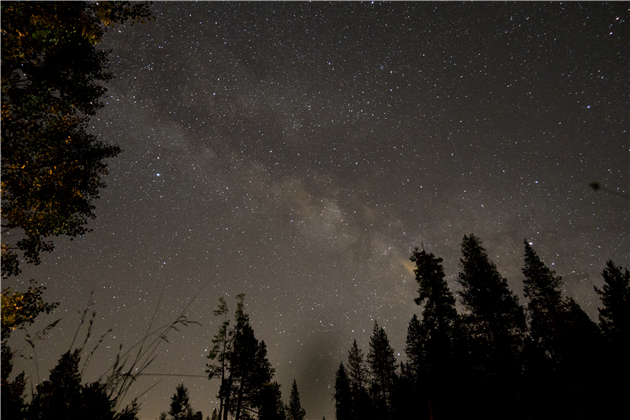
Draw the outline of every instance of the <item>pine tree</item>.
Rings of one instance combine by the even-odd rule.
[[[189,397],[187,388],[182,384],[178,384],[176,388],[176,392],[171,398],[170,410],[169,410],[168,414],[174,419],[181,417],[186,414],[186,412],[190,407]]]
[[[606,339],[613,343],[626,353],[630,352],[630,272],[620,266],[616,266],[612,260],[606,261],[606,267],[602,273],[605,282],[602,290],[595,287],[595,291],[601,296],[602,306],[599,310],[599,316],[600,326]]]
[[[258,420],[286,420],[286,414],[279,383],[273,382],[264,386],[261,393],[261,405]]]
[[[556,353],[557,337],[563,326],[563,305],[561,289],[563,283],[561,277],[547,267],[538,256],[529,242],[525,239],[525,264],[522,270],[524,277],[524,296],[530,300],[526,307],[530,326],[530,343],[536,347],[535,351],[542,357],[555,361]]]
[[[296,381],[294,380],[291,391],[289,403],[286,407],[287,415],[287,420],[303,420],[306,414],[305,410],[301,406],[299,392],[297,386]]]
[[[341,362],[336,375],[335,386],[335,392],[334,396],[335,400],[335,412],[337,420],[348,420],[352,418],[352,397],[349,380],[343,363]]]
[[[420,322],[416,314],[414,314],[408,325],[405,351],[409,362],[409,367],[412,374],[418,382],[422,378],[426,370],[425,368],[422,330]]]
[[[220,403],[218,415],[219,420],[223,419],[223,415],[225,406],[225,400],[229,398],[228,394],[231,390],[227,380],[226,373],[228,366],[228,356],[232,350],[233,340],[233,331],[229,328],[230,322],[228,319],[228,314],[229,310],[226,302],[224,298],[220,296],[218,309],[213,311],[215,316],[223,317],[223,322],[217,334],[212,341],[213,345],[207,357],[211,360],[216,360],[219,364],[207,364],[206,373],[208,373],[210,379],[220,377],[220,387],[218,396]]]
[[[594,288],[600,296],[602,306],[599,309],[599,323],[605,342],[603,353],[597,356],[598,364],[597,366],[602,373],[602,378],[597,382],[601,395],[600,399],[608,410],[602,418],[624,419],[628,417],[628,408],[627,403],[630,392],[630,383],[627,379],[630,375],[630,362],[628,356],[630,352],[630,272],[620,266],[616,266],[612,260],[608,260],[602,273],[604,284],[602,289]]]
[[[521,348],[526,325],[523,308],[519,305],[518,298],[510,291],[506,279],[500,275],[495,265],[489,258],[479,239],[472,234],[464,237],[462,244],[462,255],[458,280],[463,289],[460,293],[461,301],[468,313],[464,315],[464,320],[472,341],[471,345],[478,361],[488,366],[501,370],[509,366],[515,368],[517,356]]]
[[[373,401],[377,404],[377,410],[381,416],[389,416],[391,407],[391,396],[396,373],[396,367],[397,363],[394,355],[394,351],[390,344],[385,330],[381,327],[379,327],[377,321],[375,320],[372,336],[370,338],[370,350],[367,357],[369,367],[372,380],[371,385],[371,393]]]
[[[227,420],[229,413],[233,415],[235,420],[239,420],[245,411],[258,410],[262,402],[263,385],[270,383],[273,376],[274,370],[268,360],[265,343],[257,340],[249,321],[249,315],[244,312],[244,295],[240,293],[237,297],[237,304],[234,327],[230,327],[226,317],[227,307],[224,300],[220,299],[219,309],[214,314],[225,317],[221,328],[213,340],[213,348],[208,357],[212,360],[217,360],[218,364],[209,364],[206,371],[209,375],[209,379],[221,377],[221,383],[219,395],[221,402],[220,409],[223,420]]]
[[[357,418],[361,419],[366,417],[369,410],[370,402],[367,390],[369,372],[366,364],[364,355],[354,339],[353,343],[348,353],[348,364],[347,372],[352,400],[352,408],[353,418]]]
[[[55,420],[67,419],[71,420],[88,418],[98,420],[137,420],[138,405],[133,402],[120,413],[114,412],[114,401],[108,393],[106,385],[100,382],[89,383],[85,385],[81,384],[81,376],[79,372],[79,366],[81,350],[64,353],[57,364],[50,372],[49,379],[37,385],[35,392],[27,410],[26,419],[48,419]]]
[[[419,390],[418,385],[418,378],[412,372],[409,363],[400,363],[399,368],[399,374],[395,376],[394,381],[391,399],[391,419],[404,419],[419,418],[418,413],[427,412],[424,408],[424,401],[426,401],[426,395]]]
[[[192,407],[191,407],[187,388],[182,384],[178,384],[175,393],[171,398],[170,409],[167,416],[166,412],[161,414],[160,419],[165,420],[202,420],[203,417],[201,411],[195,412]]]
[[[444,278],[445,276],[442,265],[442,259],[424,251],[420,251],[416,248],[414,254],[410,259],[416,263],[415,275],[419,286],[418,292],[419,296],[414,300],[417,305],[424,305],[421,324],[418,330],[421,349],[423,353],[422,358],[425,369],[438,375],[443,374],[446,368],[452,364],[453,350],[458,320],[458,316],[455,306],[455,300]]]

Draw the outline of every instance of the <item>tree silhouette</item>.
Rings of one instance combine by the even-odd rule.
[[[366,416],[370,406],[370,401],[366,389],[368,382],[368,378],[369,372],[366,365],[365,358],[361,350],[358,346],[356,340],[354,340],[348,354],[348,367],[347,372],[352,400],[352,411],[355,418],[362,418]]]
[[[280,384],[273,382],[269,384],[264,384],[261,394],[261,405],[258,420],[286,420],[286,414],[280,388]]]
[[[601,296],[602,306],[599,310],[599,316],[600,326],[606,339],[618,346],[625,351],[630,350],[630,272],[620,266],[616,266],[612,260],[606,261],[606,267],[602,273],[605,282],[602,290],[595,286],[595,291]]]
[[[102,178],[107,172],[105,160],[120,153],[120,147],[105,144],[87,129],[88,120],[103,106],[102,99],[107,92],[102,83],[114,78],[108,71],[108,53],[97,48],[108,26],[128,21],[143,22],[150,17],[148,3],[112,2],[4,2],[2,6],[2,63],[1,67],[2,103],[2,277],[20,273],[19,262],[21,255],[27,263],[39,264],[41,252],[50,252],[54,246],[48,238],[61,235],[78,236],[88,233],[87,222],[95,217],[93,201],[105,185]]]
[[[472,348],[478,363],[500,370],[507,368],[515,369],[516,358],[521,348],[526,327],[523,308],[519,305],[518,298],[510,291],[506,279],[500,275],[495,265],[489,258],[479,239],[472,234],[464,237],[462,244],[462,257],[460,261],[460,272],[458,276],[458,281],[462,287],[460,294],[462,303],[467,312],[463,318],[468,330],[468,335],[472,340]]]
[[[600,394],[600,399],[608,409],[605,414],[607,418],[621,419],[626,418],[628,413],[627,400],[630,393],[630,384],[627,379],[630,374],[630,362],[628,358],[630,351],[630,272],[620,266],[616,266],[612,260],[608,260],[602,273],[604,284],[602,289],[594,288],[600,296],[602,306],[599,309],[599,325],[606,341],[602,354],[598,358],[599,362],[597,366],[603,377],[597,381]]]
[[[229,412],[239,420],[245,411],[256,411],[260,409],[263,399],[263,391],[265,384],[269,384],[273,376],[274,370],[268,360],[266,346],[264,341],[259,342],[255,337],[253,329],[249,321],[249,315],[244,312],[244,294],[238,294],[237,299],[237,307],[235,313],[235,324],[230,328],[227,319],[227,306],[224,300],[220,299],[219,309],[215,311],[215,315],[225,317],[222,326],[213,340],[213,347],[208,357],[212,360],[216,360],[218,364],[208,364],[206,371],[209,375],[209,379],[220,377],[221,381],[219,394],[222,419],[227,420]]]
[[[429,372],[443,373],[446,368],[451,364],[454,353],[453,347],[456,336],[456,330],[458,326],[458,316],[453,295],[444,279],[445,275],[441,264],[442,259],[424,251],[420,251],[416,248],[410,260],[416,263],[415,275],[419,286],[418,292],[419,296],[414,300],[417,305],[424,305],[422,313],[422,321],[417,332],[419,337],[412,337],[411,347],[419,345],[423,353],[421,358],[423,362],[423,368]],[[413,354],[414,359],[419,357]]]
[[[343,363],[341,362],[336,374],[335,385],[335,392],[334,396],[335,400],[335,412],[337,420],[347,420],[352,419],[352,395],[350,389],[350,383]]]
[[[223,317],[223,322],[217,334],[212,340],[213,346],[208,356],[209,360],[216,360],[219,365],[207,364],[206,372],[209,374],[209,380],[219,376],[221,378],[219,394],[220,406],[218,414],[218,419],[223,419],[223,415],[225,407],[225,400],[230,397],[226,394],[230,391],[227,381],[226,372],[229,362],[228,357],[232,349],[233,339],[233,331],[229,329],[230,320],[227,319],[229,310],[225,300],[222,296],[219,300],[219,305],[218,309],[213,311],[215,316]]]
[[[296,382],[294,379],[292,386],[289,403],[286,407],[287,416],[287,420],[303,420],[306,414],[305,410],[301,406],[299,393]]]
[[[183,384],[178,384],[175,393],[171,398],[170,408],[168,413],[162,413],[160,417],[161,420],[202,420],[203,417],[201,411],[194,412],[190,404],[188,390]]]
[[[375,319],[372,336],[370,338],[370,349],[367,358],[372,380],[370,388],[370,393],[373,401],[376,405],[376,410],[381,418],[390,417],[391,400],[394,382],[396,374],[396,361],[393,348],[391,347],[386,333],[382,327],[379,327]]]
[[[527,305],[527,312],[530,328],[528,344],[530,348],[528,352],[531,365],[538,360],[542,363],[550,362],[557,363],[557,349],[559,333],[563,330],[565,317],[561,288],[563,284],[562,279],[546,266],[536,253],[529,242],[525,239],[525,264],[522,270],[524,277],[524,295],[529,301]],[[553,366],[542,367],[551,370]]]
[[[461,414],[469,412],[476,416],[498,419],[508,417],[517,418],[514,409],[518,401],[521,366],[520,359],[526,328],[525,314],[516,297],[509,289],[506,279],[500,275],[495,265],[489,258],[479,239],[472,234],[463,238],[458,281],[462,287],[460,298],[465,310],[462,318],[470,351],[470,359],[466,361],[465,375],[461,384],[462,390],[460,394],[462,401],[458,408]]]
[[[49,379],[38,385],[27,411],[27,419],[68,420],[76,420],[88,418],[99,420],[137,420],[138,406],[134,403],[118,414],[114,412],[114,401],[109,397],[105,384],[98,382],[82,385],[79,371],[80,349],[63,354],[56,367],[51,370]]]
[[[1,394],[1,414],[7,418],[14,419],[23,418],[24,411],[26,407],[24,399],[24,393],[26,386],[26,379],[24,371],[17,375],[11,383],[9,379],[13,369],[12,355],[11,350],[7,344],[3,340],[2,347],[2,371]]]

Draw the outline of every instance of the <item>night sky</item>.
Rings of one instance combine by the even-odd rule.
[[[174,376],[146,375],[134,385],[127,401],[158,382],[142,399],[141,419],[153,419],[168,408],[177,382],[188,386],[193,408],[210,416],[219,384],[205,379],[206,354],[221,321],[211,314],[223,295],[234,312],[236,295],[243,292],[256,337],[265,341],[286,403],[295,378],[308,419],[334,418],[333,386],[335,373],[355,338],[366,354],[374,320],[384,327],[401,362],[408,321],[422,309],[414,304],[417,288],[409,258],[416,245],[442,258],[449,285],[455,292],[462,235],[475,233],[522,302],[523,239],[527,237],[546,264],[564,278],[566,295],[574,297],[595,320],[599,301],[592,287],[604,283],[600,274],[607,259],[630,268],[629,209],[630,185],[628,3],[232,3],[154,3],[155,22],[110,29],[103,46],[111,50],[111,70],[117,75],[91,128],[104,141],[119,144],[125,152],[112,160],[90,233],[73,241],[58,237],[56,251],[43,256],[43,263],[2,284],[24,290],[30,277],[47,286],[46,300],[61,302],[54,314],[42,317],[30,330],[31,334],[61,316],[61,325],[35,347],[42,381],[70,344],[92,291],[96,320],[86,354],[106,330],[113,327],[86,370],[85,380],[95,380],[112,362],[120,344],[127,350],[144,335],[157,308],[153,327],[173,322],[196,294],[185,315],[202,326],[192,325],[171,333],[146,373]],[[16,362],[36,382],[35,362]],[[17,333],[10,344],[17,350],[25,343]],[[590,189],[594,180],[608,191]]]

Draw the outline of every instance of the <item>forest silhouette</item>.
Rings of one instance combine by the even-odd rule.
[[[417,247],[411,256],[419,294],[413,299],[422,310],[409,321],[405,350],[406,360],[399,363],[383,327],[375,320],[366,355],[355,339],[350,347],[347,360],[340,363],[334,378],[334,403],[336,419],[439,419],[482,418],[486,419],[627,418],[630,387],[625,379],[630,372],[627,356],[630,345],[630,272],[608,260],[602,273],[604,286],[595,290],[602,300],[597,323],[589,317],[575,300],[562,294],[563,280],[539,258],[531,243],[524,241],[523,285],[525,304],[521,304],[488,256],[479,238],[473,234],[464,236],[457,280],[461,287],[457,297],[463,310],[457,311],[457,300],[446,282],[441,258]],[[37,386],[29,403],[25,400],[26,380],[23,373],[11,380],[12,353],[7,343],[9,332],[33,320],[38,313],[55,309],[41,299],[42,287],[24,293],[3,293],[2,414],[11,419],[68,419],[85,417],[122,420],[138,418],[139,405],[135,400],[120,412],[116,413],[111,381],[81,384],[80,349],[64,354],[48,379]],[[288,404],[283,404],[281,385],[273,380],[274,370],[268,359],[265,342],[257,339],[244,306],[245,295],[237,296],[234,320],[230,320],[227,301],[222,297],[214,314],[222,323],[213,340],[205,371],[209,380],[219,380],[219,409],[212,413],[212,419],[302,420],[306,414],[301,406],[297,384],[293,382]],[[172,399],[170,412],[162,414],[161,419],[197,420],[203,416],[191,408],[186,387],[181,383]],[[178,323],[186,326],[186,319],[178,319]]]
[[[367,356],[362,353],[355,341],[349,351],[347,363],[340,364],[335,381],[335,410],[337,419],[398,419],[407,418],[440,419],[479,418],[490,419],[627,418],[630,387],[625,379],[629,372],[628,354],[630,333],[630,272],[608,261],[602,274],[605,283],[602,290],[595,289],[602,299],[598,323],[594,323],[574,299],[562,295],[562,279],[539,258],[531,244],[526,239],[523,273],[525,305],[521,304],[488,256],[479,239],[472,234],[464,237],[457,281],[463,287],[458,296],[464,310],[458,314],[455,298],[445,281],[441,258],[416,248],[411,258],[416,266],[414,270],[419,287],[416,302],[422,309],[421,317],[414,315],[409,323],[405,350],[406,362],[397,363],[384,331],[375,321]]]

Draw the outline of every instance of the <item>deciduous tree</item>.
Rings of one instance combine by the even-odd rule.
[[[41,252],[53,250],[52,236],[66,235],[74,237],[88,233],[87,222],[95,217],[93,201],[99,197],[99,190],[104,187],[103,177],[107,172],[106,160],[120,153],[120,147],[105,143],[87,129],[88,121],[102,105],[106,90],[103,83],[114,77],[108,70],[108,53],[97,48],[108,27],[121,22],[143,22],[150,17],[148,3],[113,2],[4,2],[1,7],[2,59],[1,71],[2,99],[1,119],[2,123],[2,277],[18,274],[20,257],[28,263],[39,264]]]

